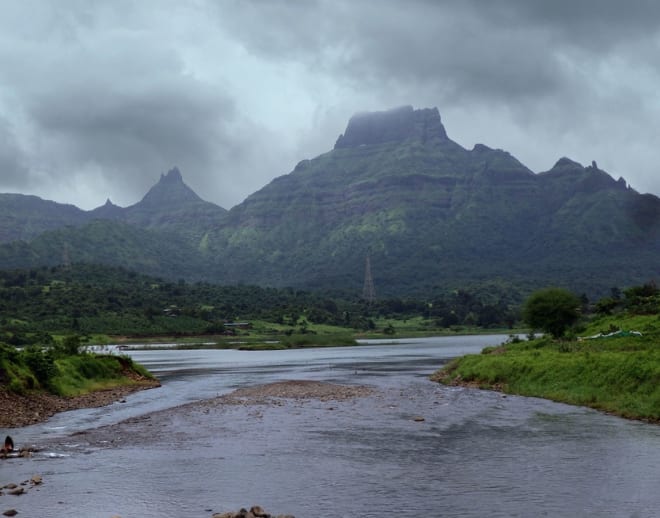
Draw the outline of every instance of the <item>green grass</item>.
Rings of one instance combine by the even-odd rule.
[[[121,384],[128,384],[129,380],[122,375],[122,369],[117,357],[105,356],[97,356],[85,354],[78,356],[72,356],[56,360],[58,374],[52,379],[53,393],[64,396],[73,396]]]
[[[435,373],[431,379],[448,384],[467,384],[481,388],[502,390],[507,393],[544,398],[569,404],[585,406],[626,417],[660,422],[660,349],[657,336],[591,340],[579,342],[555,342],[545,338],[486,349],[479,355],[468,355],[450,362],[445,368]]]
[[[241,350],[277,350],[303,348],[322,347],[337,347],[358,345],[353,337],[345,333],[343,334],[321,335],[307,333],[303,334],[297,334],[285,335],[276,340],[266,341],[255,339],[248,341],[242,341],[231,346],[233,348],[237,348]]]
[[[612,315],[598,318],[588,324],[583,331],[580,332],[580,336],[591,336],[601,332],[608,333],[612,327],[629,331],[634,330],[647,334],[660,333],[660,316],[656,315],[634,315],[630,316],[620,315]]]
[[[151,374],[142,366],[135,363],[128,357],[111,355],[80,354],[68,355],[54,349],[49,349],[35,346],[20,350],[4,344],[0,344],[0,386],[17,393],[25,394],[34,391],[43,391],[63,396],[75,396],[103,389],[125,385],[130,385],[135,383],[127,373],[132,372],[151,379]]]
[[[501,334],[524,333],[528,330],[522,329],[511,329],[502,327],[498,328],[482,328],[474,326],[466,326],[458,325],[447,328],[437,326],[433,319],[429,319],[422,316],[416,316],[405,319],[401,319],[381,317],[374,319],[375,329],[371,331],[356,333],[356,337],[363,338],[404,338],[438,336],[450,336],[470,334]],[[391,325],[394,330],[394,334],[386,334],[385,329]]]
[[[331,347],[357,345],[355,339],[351,336],[345,333],[341,334],[326,335],[306,334],[291,334],[293,335],[283,337],[281,341],[285,344],[287,348],[316,347]]]

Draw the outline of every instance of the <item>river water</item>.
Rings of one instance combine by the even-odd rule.
[[[61,413],[45,423],[11,431],[18,445],[33,444],[42,449],[31,458],[0,461],[0,486],[41,474],[45,482],[21,496],[0,495],[0,512],[14,507],[21,517],[209,517],[214,513],[259,504],[270,512],[294,514],[297,518],[412,516],[445,517],[652,517],[660,515],[660,427],[609,416],[587,409],[474,389],[445,387],[428,381],[428,376],[448,360],[502,342],[501,335],[404,340],[356,347],[260,352],[217,350],[153,350],[128,352],[160,378],[163,387],[134,394],[108,407]],[[227,393],[236,388],[286,379],[301,379],[373,386],[373,395],[348,401],[288,401],[282,405],[212,406],[188,404]]]

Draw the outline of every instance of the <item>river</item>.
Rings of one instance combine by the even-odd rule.
[[[659,514],[660,427],[613,417],[588,409],[473,389],[446,387],[428,381],[428,376],[451,358],[501,343],[503,336],[468,336],[403,340],[352,347],[256,352],[225,350],[152,350],[127,352],[161,378],[163,387],[138,393],[107,407],[62,413],[41,424],[11,431],[18,445],[33,444],[43,448],[31,458],[0,461],[0,486],[41,474],[45,482],[21,496],[0,495],[0,512],[12,507],[25,517],[201,517],[258,504],[274,514],[288,513],[300,518],[410,515],[436,517],[651,517]],[[278,405],[205,407],[187,404],[214,397],[241,387],[288,379],[303,379],[372,386],[375,395],[343,402],[311,401]],[[111,431],[112,440],[100,441],[95,430]]]

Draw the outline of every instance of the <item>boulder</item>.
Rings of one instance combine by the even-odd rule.
[[[258,505],[255,505],[250,508],[249,512],[247,509],[243,508],[236,512],[228,512],[214,513],[211,518],[272,518],[273,516]],[[280,514],[275,518],[295,518],[294,516],[286,514]]]
[[[270,514],[265,512],[260,506],[252,506],[250,510],[250,513],[256,518],[270,518],[271,516]]]

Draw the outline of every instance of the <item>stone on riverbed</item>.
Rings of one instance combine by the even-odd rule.
[[[272,515],[263,510],[263,508],[257,505],[251,507],[249,511],[247,509],[243,508],[236,512],[232,512],[214,513],[211,518],[295,518],[291,515]]]

